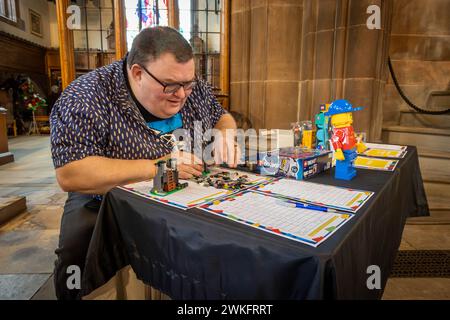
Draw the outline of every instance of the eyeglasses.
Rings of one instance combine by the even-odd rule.
[[[162,86],[163,86],[163,92],[167,94],[172,94],[176,92],[177,92],[182,86],[185,91],[189,91],[193,89],[193,88],[197,83],[197,78],[191,81],[183,82],[166,83],[161,81],[158,79],[142,65],[139,65],[144,71]]]

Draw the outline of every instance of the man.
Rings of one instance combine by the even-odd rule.
[[[166,27],[147,28],[135,37],[130,51],[125,59],[94,71],[72,82],[54,105],[51,116],[51,149],[57,180],[63,190],[69,192],[63,215],[54,277],[57,297],[61,299],[79,298],[77,289],[71,290],[67,288],[67,268],[73,264],[83,270],[87,251],[99,208],[99,200],[93,200],[93,195],[102,195],[115,186],[151,179],[155,174],[155,163],[169,155],[175,146],[169,135],[175,130],[183,127],[194,137],[194,121],[202,121],[202,132],[213,128],[221,130],[236,129],[235,121],[217,102],[209,87],[202,81],[196,79],[192,48],[189,44],[176,30]],[[187,152],[178,152],[177,159],[180,178],[189,178],[202,174],[202,160]],[[226,162],[232,166],[236,165],[235,145],[228,139],[222,139],[223,145],[217,151],[216,158],[218,162]]]

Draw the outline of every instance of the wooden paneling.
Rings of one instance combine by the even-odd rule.
[[[8,144],[7,133],[6,120],[7,116],[6,112],[0,111],[0,154],[8,152]]]
[[[46,74],[45,57],[46,48],[42,47],[27,41],[5,33],[0,32],[0,72],[5,73],[25,74],[38,84],[43,91],[47,93],[48,87],[48,83]]]
[[[45,63],[45,55],[46,49],[28,42],[19,39],[4,33],[0,32],[0,46],[1,50],[0,59],[0,69],[7,72],[28,73],[46,74]]]

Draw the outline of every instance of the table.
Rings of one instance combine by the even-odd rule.
[[[104,198],[89,249],[82,282],[82,296],[88,294],[108,281],[120,269],[130,264],[139,279],[175,299],[380,299],[399,247],[404,226],[407,217],[430,215],[415,147],[408,147],[408,153],[399,163],[394,172],[384,172],[360,169],[355,179],[351,181],[334,180],[333,169],[309,181],[376,192],[353,218],[322,244],[316,248],[245,226],[194,208],[185,211],[163,205],[116,188],[112,189]],[[366,282],[372,274],[367,268],[372,265],[379,266],[381,273],[381,289],[369,289]]]

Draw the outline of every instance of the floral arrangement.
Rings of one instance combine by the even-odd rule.
[[[20,96],[26,107],[34,113],[37,109],[43,107],[47,106],[47,103],[45,99],[41,97],[38,93],[35,92],[34,87],[29,77],[26,81],[19,86],[20,94]]]

